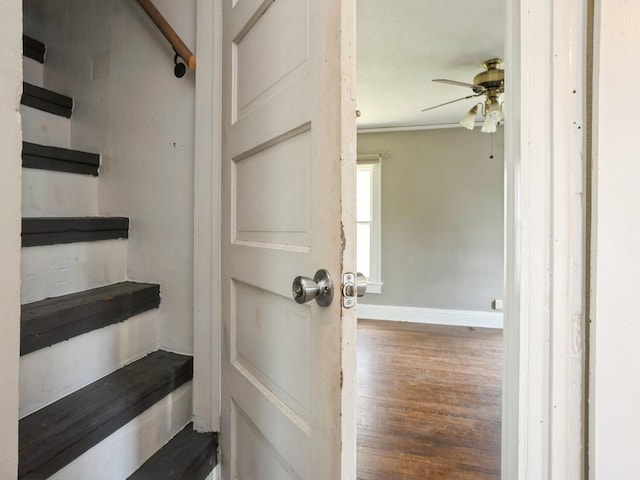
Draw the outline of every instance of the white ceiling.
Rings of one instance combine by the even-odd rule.
[[[475,75],[483,70],[482,63],[487,59],[504,56],[504,0],[357,0],[357,101],[361,116],[358,120],[358,128],[369,128],[456,124],[478,99],[470,99],[426,112],[419,111],[427,107],[472,94],[471,89],[431,82],[435,78],[445,78],[471,83]]]

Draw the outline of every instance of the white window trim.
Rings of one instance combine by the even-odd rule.
[[[380,294],[382,289],[383,281],[382,283],[381,239],[381,185],[382,154],[364,154],[357,156],[357,165],[372,165],[372,178],[371,199],[372,203],[371,207],[372,217],[371,223],[370,270],[371,275],[367,280],[367,294]]]

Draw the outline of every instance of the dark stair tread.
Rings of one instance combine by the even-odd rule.
[[[22,246],[25,247],[99,240],[128,238],[129,219],[124,217],[27,217],[22,219]]]
[[[51,298],[23,305],[21,309],[21,337],[20,354],[24,355],[85,333],[120,322],[141,313],[160,306],[160,285],[134,282],[123,282],[89,290]]]
[[[40,479],[47,478],[91,448],[180,386],[192,379],[193,371],[192,357],[161,351],[156,351],[24,418],[19,423],[19,479]]]
[[[199,433],[193,430],[193,424],[190,423],[170,441],[150,458],[134,473],[126,480],[204,480],[217,464],[217,448],[218,444],[217,435],[213,433]]]
[[[23,55],[36,61],[43,64],[45,60],[46,48],[45,44],[26,35],[23,35]]]
[[[98,154],[56,147],[45,146],[27,142],[23,142],[22,151],[22,166],[25,168],[30,168],[63,172],[83,174],[98,176],[98,171],[100,163],[100,155]]]
[[[23,82],[23,94],[21,100],[22,104],[28,106],[50,113],[68,118],[71,117],[73,106],[73,100],[69,97],[38,86]]]

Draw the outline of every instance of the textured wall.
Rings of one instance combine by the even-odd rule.
[[[98,207],[101,215],[122,215],[131,217],[131,230],[128,245],[128,275],[130,279],[160,283],[162,295],[160,330],[160,346],[188,354],[192,351],[193,323],[193,226],[194,76],[190,71],[181,80],[173,76],[173,50],[134,0],[66,0],[62,2],[50,2],[46,0],[25,0],[25,30],[49,45],[45,82],[47,86],[73,96],[75,101],[71,138],[72,148],[101,151],[103,164],[100,171]],[[188,46],[195,50],[195,0],[180,1],[160,0],[154,2]]]
[[[382,295],[368,294],[362,303],[433,308],[486,311],[491,310],[491,300],[503,297],[503,130],[493,135],[493,159],[489,159],[492,136],[455,127],[448,129],[358,134],[358,154],[382,153]]]
[[[0,34],[2,46],[0,50],[0,142],[2,148],[2,160],[0,164],[0,332],[0,377],[3,386],[0,398],[0,434],[2,441],[0,452],[0,478],[9,480],[17,477],[18,447],[18,382],[19,360],[20,290],[21,174],[21,132],[19,106],[22,87],[22,41],[21,2],[17,0],[0,0]]]

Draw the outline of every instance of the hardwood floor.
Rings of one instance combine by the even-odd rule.
[[[429,479],[484,480],[500,478],[501,426],[502,330],[360,320],[358,331],[358,480],[422,480]]]

